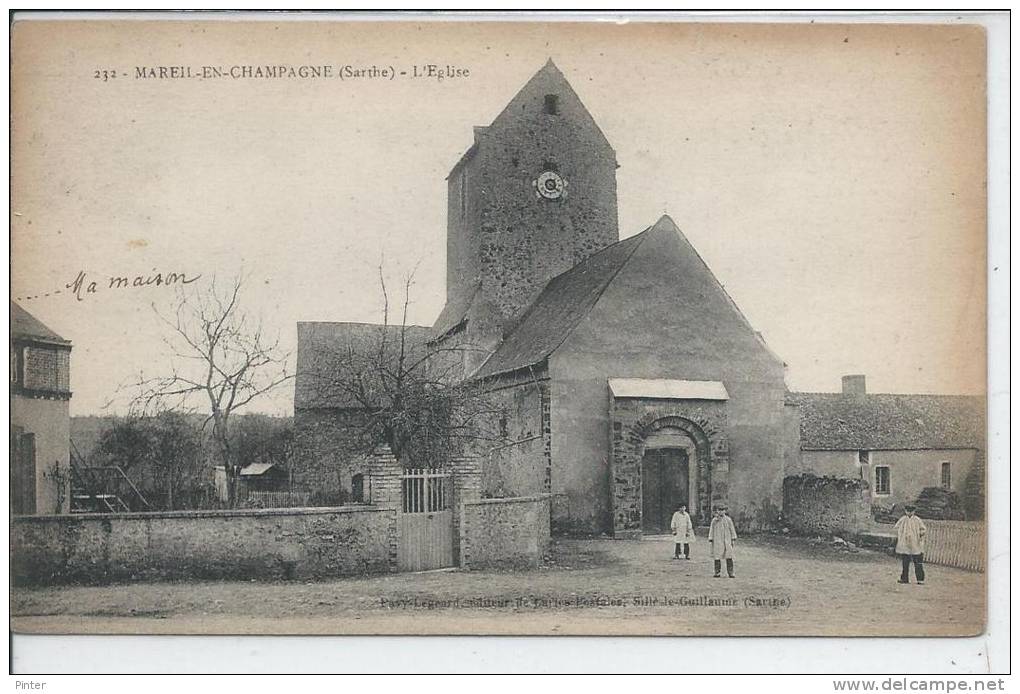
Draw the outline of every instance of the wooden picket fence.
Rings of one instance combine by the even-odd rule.
[[[974,521],[958,521],[924,520],[927,530],[925,545],[925,562],[980,572],[984,572],[986,565],[986,530],[984,522]]]
[[[295,508],[308,506],[310,494],[306,492],[291,492],[257,491],[253,490],[248,492],[248,501],[255,502],[262,508]]]

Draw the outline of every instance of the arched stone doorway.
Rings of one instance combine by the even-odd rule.
[[[713,504],[725,500],[728,463],[726,439],[723,433],[723,411],[693,415],[677,413],[678,407],[668,409],[636,403],[628,409],[617,407],[614,416],[612,475],[614,512],[614,535],[619,538],[635,538],[643,535],[669,532],[668,518],[685,496],[690,514],[697,524],[708,524]]]
[[[675,506],[658,512],[671,515],[678,503],[685,500],[692,518],[703,520],[710,516],[712,499],[712,448],[708,436],[698,424],[686,418],[675,416],[665,416],[635,427],[634,435],[639,450],[635,451],[642,461],[641,490],[641,526],[643,532],[669,532],[668,520],[663,528],[662,522],[654,517],[657,507],[646,508],[645,501],[657,497],[663,506]],[[653,471],[656,457],[660,462],[658,480]],[[658,489],[651,489],[648,485],[656,485]]]

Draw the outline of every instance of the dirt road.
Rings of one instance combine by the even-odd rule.
[[[517,572],[464,572],[456,570],[315,582],[193,582],[13,589],[12,594],[12,627],[19,632],[46,633],[361,634],[615,634],[728,635],[972,635],[983,631],[985,575],[931,565],[927,585],[897,585],[899,563],[888,555],[864,550],[853,553],[800,539],[764,536],[738,541],[737,578],[714,578],[706,540],[699,538],[691,561],[674,561],[669,540],[630,542],[607,540],[561,540],[554,542],[549,561],[539,569]]]

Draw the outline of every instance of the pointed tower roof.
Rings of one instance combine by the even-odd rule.
[[[508,104],[492,122],[492,126],[496,126],[500,121],[510,114],[516,111],[521,101],[527,99],[535,92],[541,92],[556,91],[561,95],[573,100],[580,106],[579,110],[587,125],[591,125],[609,146],[608,140],[568,80],[550,57],[547,61],[518,91]]]
[[[553,92],[579,104],[578,115],[603,141],[612,150],[609,141],[573,88],[550,56],[544,65],[524,84],[496,117],[489,126],[474,126],[474,141],[471,146],[451,169],[448,178],[452,175],[476,154],[478,148],[488,129],[498,127],[500,123],[520,110],[521,103],[539,92]]]

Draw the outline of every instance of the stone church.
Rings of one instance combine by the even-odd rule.
[[[774,524],[782,510],[784,473],[801,465],[801,403],[790,397],[784,378],[786,364],[767,346],[675,223],[667,215],[621,242],[617,218],[616,153],[559,69],[550,60],[516,95],[490,125],[474,128],[474,141],[448,175],[447,304],[431,329],[415,326],[413,334],[431,348],[460,354],[460,377],[481,383],[502,406],[502,442],[480,453],[484,493],[495,498],[550,493],[553,531],[575,533],[605,533],[621,539],[666,532],[677,503],[687,503],[695,519],[706,522],[714,506],[725,502],[740,528],[753,530]],[[350,403],[329,401],[316,393],[307,372],[323,356],[363,337],[373,326],[344,323],[299,323],[295,417],[298,440],[306,442],[305,475],[328,480],[343,462],[336,442],[343,439],[345,422],[358,414]],[[359,474],[352,469],[338,473],[343,480]]]

